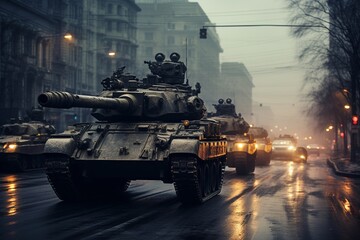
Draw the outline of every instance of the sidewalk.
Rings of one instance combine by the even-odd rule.
[[[350,162],[350,158],[340,157],[331,157],[327,159],[327,161],[328,165],[333,168],[334,172],[338,175],[343,176],[355,178],[360,178],[360,160],[356,162]]]

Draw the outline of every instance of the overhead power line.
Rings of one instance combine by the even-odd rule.
[[[317,25],[301,25],[283,24],[237,24],[235,25],[204,25],[203,28],[216,27],[321,27],[323,26]]]

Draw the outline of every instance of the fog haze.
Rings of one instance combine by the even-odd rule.
[[[290,29],[285,27],[253,27],[249,28],[239,27],[218,27],[216,30],[220,38],[220,42],[224,51],[220,56],[221,62],[235,61],[244,63],[253,78],[253,82],[255,86],[253,89],[253,101],[255,105],[270,106],[274,114],[276,125],[280,128],[287,128],[288,132],[292,134],[302,132],[306,135],[311,133],[305,133],[303,130],[308,128],[303,113],[306,102],[304,98],[306,91],[303,87],[305,71],[305,67],[301,66],[297,58],[300,42],[290,35]],[[286,0],[230,0],[218,1],[200,0],[192,2],[198,2],[213,23],[217,25],[256,24],[289,24],[289,11],[286,7]]]

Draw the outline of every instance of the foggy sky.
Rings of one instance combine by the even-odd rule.
[[[220,56],[221,62],[228,61],[243,62],[252,75],[255,88],[253,88],[253,102],[272,107],[276,121],[279,126],[287,126],[291,134],[303,131],[308,128],[305,117],[303,119],[303,113],[305,101],[303,97],[306,93],[306,90],[302,90],[305,70],[298,62],[297,57],[300,41],[290,37],[290,28],[268,27],[238,28],[215,28],[219,35],[221,45],[224,51]],[[192,2],[198,2],[203,9],[207,14],[212,22],[218,25],[251,24],[289,24],[289,10],[286,9],[286,0],[224,0],[220,1],[210,0],[189,0]]]

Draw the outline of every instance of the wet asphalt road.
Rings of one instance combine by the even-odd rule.
[[[273,159],[269,167],[257,167],[254,174],[249,176],[236,176],[234,169],[226,169],[225,181],[221,194],[202,205],[190,207],[181,205],[177,200],[172,184],[164,184],[160,181],[133,181],[122,199],[116,199],[112,201],[69,204],[59,201],[48,183],[43,170],[34,170],[17,174],[0,173],[0,239],[357,239],[360,225],[360,179],[352,179],[337,176],[327,167],[325,157],[318,158],[311,156],[307,164],[295,163]]]

